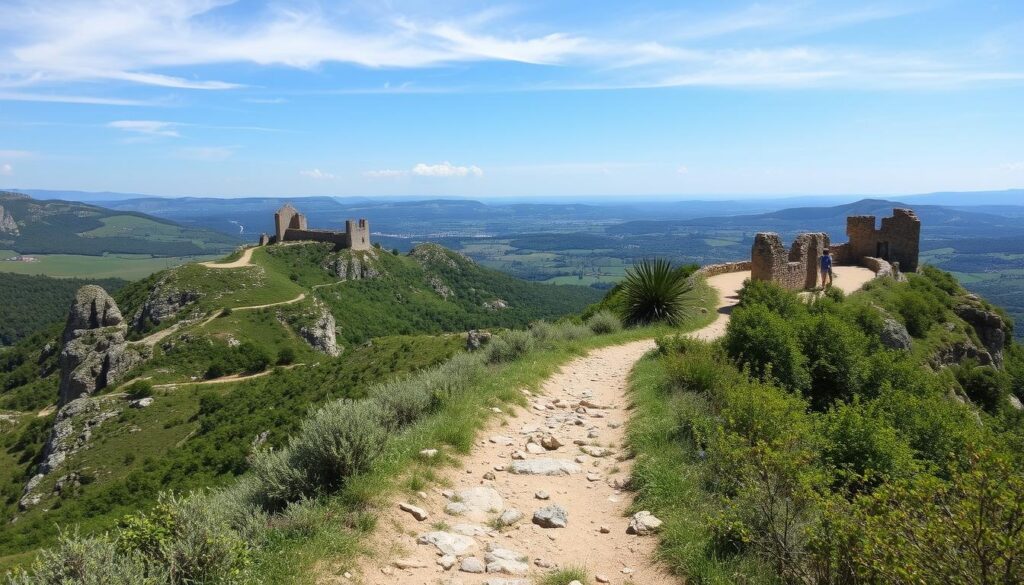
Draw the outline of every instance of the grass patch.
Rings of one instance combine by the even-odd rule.
[[[573,581],[578,581],[582,583],[587,583],[588,575],[585,569],[581,567],[569,567],[555,571],[544,576],[536,583],[539,585],[567,585]]]

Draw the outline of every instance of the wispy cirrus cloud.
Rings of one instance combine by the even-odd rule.
[[[0,76],[0,99],[115,105],[144,105],[144,100],[26,91],[28,87],[86,86],[86,82],[139,85],[175,90],[226,91],[246,88],[244,81],[217,78],[234,73],[216,65],[238,64],[311,70],[335,63],[371,68],[412,70],[491,62],[522,64],[542,72],[541,80],[527,76],[496,86],[493,77],[460,79],[437,88],[395,86],[339,88],[341,92],[582,90],[675,87],[779,87],[925,88],[1024,82],[1024,67],[991,51],[921,50],[912,44],[864,42],[839,46],[823,43],[815,35],[904,17],[929,8],[923,0],[849,4],[795,0],[753,3],[734,9],[706,9],[700,12],[686,6],[631,11],[626,19],[612,14],[579,20],[586,25],[568,25],[562,20],[545,20],[544,4],[518,10],[502,6],[474,12],[441,4],[428,10],[412,2],[331,4],[293,0],[252,4],[244,11],[237,10],[237,0],[152,0],[127,6],[119,0],[8,1],[0,9]]]
[[[177,124],[170,122],[150,120],[121,120],[111,122],[107,125],[108,127],[147,137],[170,137],[177,138],[181,136],[177,128]]]

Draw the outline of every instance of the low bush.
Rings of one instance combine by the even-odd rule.
[[[296,353],[293,347],[285,347],[278,351],[276,363],[279,365],[289,365],[295,362]]]
[[[27,571],[18,571],[8,577],[9,585],[162,585],[168,582],[168,575],[158,566],[154,566],[139,552],[122,552],[117,542],[104,537],[81,537],[74,533],[62,535],[54,548],[43,550]]]
[[[665,322],[671,325],[679,324],[693,309],[688,294],[695,288],[689,277],[691,273],[687,267],[677,267],[667,260],[659,258],[652,260],[645,259],[629,268],[622,283],[622,299],[623,321],[630,325],[641,325],[659,322]]]
[[[396,431],[414,422],[430,409],[434,403],[434,396],[421,376],[407,377],[392,381],[374,385],[368,392],[370,399],[380,406],[381,423],[390,431]]]
[[[613,333],[622,329],[622,323],[618,316],[609,311],[605,310],[595,314],[586,321],[586,324],[594,334],[599,335]]]
[[[151,396],[153,395],[153,383],[147,380],[137,380],[130,385],[124,390],[129,399],[135,400]]]
[[[509,362],[520,358],[533,349],[535,337],[528,331],[509,331],[492,339],[488,345],[486,351],[487,362],[494,364]]]

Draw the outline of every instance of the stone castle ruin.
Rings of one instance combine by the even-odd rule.
[[[285,204],[274,215],[275,235],[260,234],[260,245],[290,241],[307,241],[326,242],[334,244],[336,249],[369,250],[371,246],[369,224],[366,219],[352,220],[346,220],[344,232],[331,230],[309,229],[306,216],[289,204]]]
[[[879,274],[917,271],[919,260],[921,222],[911,209],[893,209],[893,216],[881,219],[881,227],[877,229],[875,216],[852,216],[847,218],[847,243],[831,245],[827,234],[822,232],[799,234],[787,252],[778,234],[766,232],[756,234],[751,255],[751,279],[775,282],[790,290],[814,289],[820,281],[820,258],[825,248],[830,249],[834,265],[857,265],[866,267]]]

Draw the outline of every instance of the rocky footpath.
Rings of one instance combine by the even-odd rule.
[[[367,584],[530,585],[538,577],[558,568],[582,566],[600,583],[665,585],[678,582],[653,560],[661,522],[648,512],[628,513],[632,497],[623,490],[631,472],[630,452],[624,447],[627,376],[634,362],[654,344],[648,340],[599,350],[570,363],[545,383],[541,395],[528,394],[529,407],[511,417],[499,410],[481,434],[478,443],[459,469],[444,471],[442,480],[432,490],[402,496],[382,521],[374,539],[375,553],[351,578]],[[427,459],[440,456],[433,446],[426,446],[420,457]]]
[[[37,488],[45,477],[59,468],[70,455],[88,446],[93,430],[120,412],[120,400],[107,396],[92,396],[97,392],[120,381],[128,371],[145,359],[147,348],[139,348],[126,342],[127,324],[113,299],[100,286],[88,285],[79,289],[72,303],[62,337],[62,345],[59,357],[60,379],[58,409],[53,430],[44,449],[43,460],[33,478],[26,485],[19,505],[23,510],[38,503],[41,498]]]

